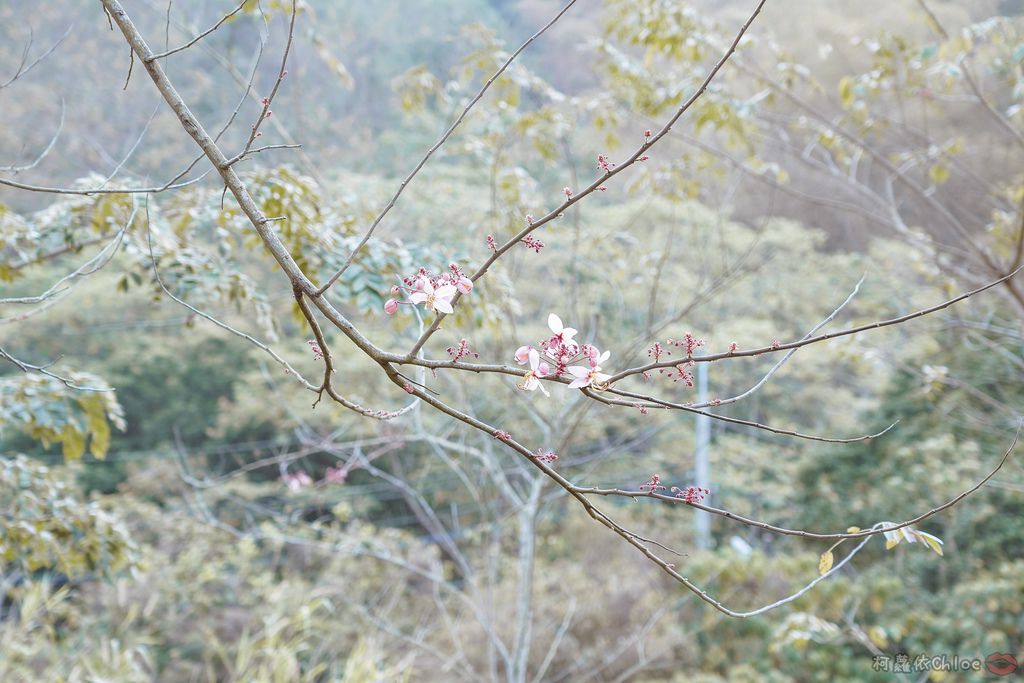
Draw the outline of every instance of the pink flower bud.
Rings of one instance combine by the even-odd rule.
[[[515,359],[517,363],[522,365],[527,363],[529,360],[529,353],[532,347],[528,346],[522,346],[517,349],[515,353]]]
[[[467,277],[463,276],[459,278],[456,284],[456,288],[463,294],[467,294],[474,288],[474,283]]]
[[[398,302],[393,298],[386,301],[384,305],[384,310],[387,315],[392,315],[397,312],[398,308]]]

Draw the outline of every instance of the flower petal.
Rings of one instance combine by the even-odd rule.
[[[409,298],[411,302],[417,304],[425,302],[429,296],[427,294],[421,291],[418,291],[411,294]]]
[[[457,288],[455,286],[448,284],[438,287],[434,292],[436,297],[451,299],[450,298],[454,297],[457,292]]]
[[[434,303],[434,310],[442,313],[449,314],[453,313],[453,308],[451,304],[447,299],[443,298],[435,298]]]
[[[529,359],[529,354],[532,349],[529,345],[525,345],[518,348],[515,353],[514,358],[518,364],[523,365],[527,363]]]
[[[558,316],[553,313],[549,315],[548,322],[549,327],[554,334],[559,335],[563,330],[563,326],[562,322]]]

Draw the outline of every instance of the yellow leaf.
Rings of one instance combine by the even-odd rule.
[[[844,108],[848,108],[852,105],[854,101],[853,80],[849,77],[844,77],[839,81],[839,85],[838,89],[841,102]]]
[[[940,556],[943,556],[943,552],[942,547],[938,542],[938,541],[929,535],[923,533],[921,536],[931,549]]]
[[[852,526],[847,529],[847,533],[857,533],[861,531],[862,530],[858,527],[856,526]]]
[[[888,541],[887,539],[885,546],[887,550],[894,548],[899,542],[899,539],[889,539]]]
[[[61,440],[63,447],[63,453],[65,460],[71,461],[80,459],[85,451],[85,434],[79,431],[70,424],[64,426],[61,436]]]
[[[90,446],[90,451],[94,457],[101,460],[104,459],[110,444],[110,431],[109,424],[104,420],[93,425]]]
[[[834,560],[833,551],[829,550],[821,555],[818,566],[819,574],[822,575],[826,574],[833,566]]]
[[[97,459],[103,459],[109,447],[110,441],[110,429],[107,418],[103,396],[97,394],[92,394],[78,401],[86,412],[86,426],[92,437],[90,444],[90,451]]]
[[[930,179],[937,185],[945,183],[950,178],[950,170],[948,166],[942,163],[938,163],[930,167],[928,174]]]

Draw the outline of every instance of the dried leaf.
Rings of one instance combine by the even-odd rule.
[[[826,574],[833,566],[834,560],[833,551],[829,550],[821,555],[818,566],[819,574],[822,575]]]

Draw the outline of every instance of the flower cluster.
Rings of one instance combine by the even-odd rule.
[[[658,491],[667,489],[661,482],[660,475],[656,474],[652,474],[648,482],[640,485],[639,488],[641,491],[646,490],[651,493],[655,493]]]
[[[402,279],[404,287],[392,286],[392,297],[384,303],[385,314],[393,315],[401,304],[415,305],[422,304],[427,311],[443,314],[453,313],[453,299],[458,293],[467,294],[473,289],[475,283],[455,264],[450,264],[449,269],[438,274],[433,273],[422,266],[414,275]],[[400,301],[396,298],[404,291],[408,293],[408,301]]]
[[[695,338],[691,334],[687,333],[683,338],[678,340],[670,339],[666,340],[666,343],[678,347],[684,347],[686,351],[686,356],[691,357],[696,349],[704,346],[706,342],[702,339]]]
[[[469,349],[469,342],[464,338],[460,340],[459,344],[446,348],[447,352],[452,358],[453,363],[457,362],[464,357],[470,357],[479,358],[480,354]]]
[[[290,491],[297,492],[303,489],[316,485],[322,486],[329,484],[344,484],[347,478],[348,472],[344,467],[340,466],[334,467],[329,467],[325,470],[323,478],[317,483],[307,472],[301,470],[295,473],[284,472],[280,477],[280,481],[285,484]]]
[[[536,253],[540,253],[541,249],[546,245],[541,241],[535,238],[531,235],[528,235],[522,239],[521,243],[529,249],[533,249]]]
[[[695,363],[692,360],[676,365],[674,371],[670,370],[660,369],[658,373],[663,373],[667,377],[672,379],[673,383],[683,381],[686,386],[691,388],[695,386],[694,377],[691,369]]]
[[[639,490],[648,492],[654,494],[662,491],[669,490],[677,498],[687,503],[701,503],[710,492],[707,488],[695,486],[688,486],[684,489],[674,486],[668,488],[661,483],[660,475],[656,474],[652,474],[647,482],[639,486]]]
[[[710,492],[708,488],[689,486],[684,489],[674,486],[669,490],[675,494],[676,498],[682,499],[685,503],[701,503]]]
[[[599,390],[605,387],[610,376],[601,372],[601,365],[610,357],[610,351],[601,352],[595,346],[588,344],[580,344],[573,339],[577,333],[577,329],[565,327],[558,315],[550,314],[548,320],[551,336],[540,341],[537,347],[526,345],[519,347],[515,353],[515,359],[519,365],[528,365],[529,369],[522,380],[518,385],[520,389],[531,391],[540,389],[545,395],[549,395],[540,380],[546,377],[557,377],[565,375],[572,377],[569,388],[591,387]]]
[[[328,483],[341,484],[345,483],[348,473],[341,465],[336,467],[328,467],[324,474],[323,481]]]
[[[705,346],[706,342],[687,333],[680,339],[667,339],[664,344],[656,342],[649,348],[647,354],[656,363],[661,362],[662,358],[674,355],[667,347],[674,347],[683,349],[686,358],[671,369],[662,368],[658,371],[674,382],[681,381],[689,387],[693,387],[695,383],[692,369],[695,364],[693,357],[694,352],[699,348]],[[649,375],[644,372],[644,377],[649,379]],[[736,350],[730,346],[732,351]]]
[[[307,343],[309,345],[314,357],[314,360],[319,360],[323,359],[324,355],[323,351],[319,344],[316,340],[308,340]]]
[[[300,471],[294,474],[286,472],[282,474],[281,481],[292,491],[298,491],[313,484],[313,480],[305,471]]]
[[[548,464],[552,464],[558,459],[558,455],[550,450],[538,449],[534,456],[539,461]]]

